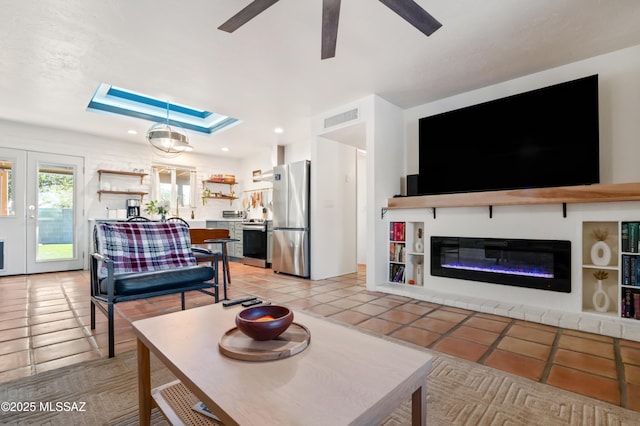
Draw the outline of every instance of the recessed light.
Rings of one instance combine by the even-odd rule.
[[[137,131],[135,130],[128,130],[128,132],[127,133],[132,135],[136,135],[137,133]]]
[[[279,127],[276,127],[274,130],[274,131],[276,134],[280,134],[284,132],[283,128]]]
[[[222,150],[224,152],[228,152],[229,150],[229,148],[227,147],[223,147]]]

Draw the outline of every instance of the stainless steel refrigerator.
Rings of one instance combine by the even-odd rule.
[[[298,276],[306,278],[310,277],[310,246],[309,242],[310,228],[310,162],[306,160],[274,167],[273,182],[273,232],[272,267],[274,271]]]

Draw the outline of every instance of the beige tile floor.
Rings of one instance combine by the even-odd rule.
[[[565,329],[424,302],[409,298],[366,291],[364,266],[356,273],[319,281],[311,281],[274,273],[269,269],[257,268],[231,262],[232,283],[228,297],[235,298],[250,294],[295,308],[306,310],[349,324],[555,386],[635,410],[640,412],[640,343]],[[98,328],[92,331],[89,326],[89,288],[87,270],[0,278],[0,383],[91,359],[107,357],[107,329],[104,315],[97,313]],[[135,338],[130,325],[133,320],[180,310],[180,300],[178,294],[151,299],[117,304],[116,327],[116,353],[135,348]],[[212,297],[197,293],[191,293],[187,295],[187,308],[213,303]]]

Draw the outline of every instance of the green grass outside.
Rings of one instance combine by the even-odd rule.
[[[37,258],[39,261],[48,260],[56,260],[69,259],[73,258],[73,244],[44,244],[38,246],[38,253]]]

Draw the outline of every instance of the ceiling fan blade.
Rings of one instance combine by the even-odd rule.
[[[220,30],[231,33],[277,2],[279,0],[254,0],[239,12],[217,28]]]
[[[439,22],[412,0],[379,0],[384,4],[391,9],[408,22],[427,36],[429,36],[443,25]]]
[[[339,19],[341,0],[323,0],[322,27],[322,36],[321,59],[334,58],[336,49],[338,25]]]

